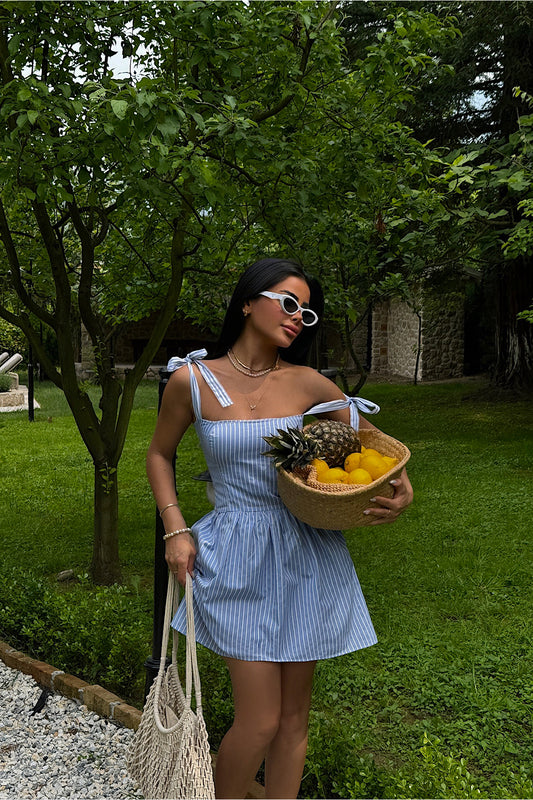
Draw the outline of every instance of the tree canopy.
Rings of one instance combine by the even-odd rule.
[[[97,581],[110,582],[119,578],[117,530],[117,473],[136,388],[155,355],[176,310],[209,324],[222,316],[227,295],[246,262],[274,251],[298,257],[325,282],[328,310],[350,341],[352,331],[376,297],[407,295],[413,282],[459,273],[468,258],[479,258],[481,244],[473,231],[479,222],[490,232],[499,223],[498,176],[511,191],[519,179],[514,168],[506,176],[478,153],[450,153],[425,141],[422,132],[438,126],[433,108],[440,94],[419,113],[421,93],[452,79],[444,58],[457,47],[459,20],[442,10],[455,4],[343,4],[305,0],[286,2],[61,2],[0,2],[0,236],[2,243],[0,317],[23,330],[48,375],[64,392],[95,467],[95,529],[92,574]],[[123,382],[115,374],[111,342],[122,325],[154,313],[155,323],[147,345]],[[79,330],[83,323],[94,348],[101,401],[94,407],[76,373]],[[50,357],[39,336],[42,326],[57,338],[58,364]],[[113,72],[113,58],[119,52],[129,69]],[[451,90],[443,114],[449,114],[454,102]],[[361,24],[352,15],[375,15]]]
[[[388,179],[394,185],[394,160],[409,137],[390,112],[393,98],[400,96],[407,60],[420,72],[432,61],[419,52],[396,52],[397,33],[391,32],[355,71],[344,69],[334,3],[299,2],[231,3],[206,2],[146,3],[0,3],[1,131],[2,136],[0,230],[4,251],[1,270],[11,301],[0,306],[0,315],[23,330],[52,380],[64,391],[95,468],[95,542],[92,571],[96,580],[111,581],[118,576],[116,472],[124,442],[135,389],[152,360],[178,304],[185,276],[191,299],[200,274],[216,273],[221,289],[234,279],[240,253],[283,245],[302,254],[302,223],[290,242],[284,234],[283,215],[325,232],[317,257],[334,245],[327,214],[340,219],[343,206],[364,193],[379,193],[383,175],[375,165],[388,163]],[[114,373],[111,340],[119,325],[158,311],[150,341],[122,384]],[[94,346],[101,400],[95,409],[76,374],[76,336],[82,322]],[[60,365],[52,363],[37,335],[41,324],[55,331]],[[117,44],[132,62],[131,76],[115,78],[109,63]],[[381,203],[376,199],[360,218],[371,236]],[[342,173],[356,164],[356,179]],[[413,141],[409,146],[423,158],[420,147]]]
[[[532,190],[530,163],[530,110],[528,102],[533,82],[533,11],[530,2],[440,2],[415,3],[407,1],[395,3],[393,12],[389,3],[344,3],[344,26],[349,60],[357,59],[368,43],[399,12],[433,13],[443,24],[454,24],[458,36],[431,40],[428,51],[442,68],[422,75],[413,90],[416,101],[400,110],[402,122],[411,127],[416,138],[431,142],[432,149],[449,162],[449,171],[445,177],[456,190],[455,201],[439,219],[445,223],[448,212],[451,236],[460,241],[459,228],[469,256],[469,264],[479,275],[487,321],[494,341],[494,362],[491,369],[491,381],[494,387],[515,390],[530,390],[533,386],[533,328],[527,323],[533,292],[533,265],[526,244],[531,221],[527,213]],[[460,248],[454,260],[459,268],[466,266]]]

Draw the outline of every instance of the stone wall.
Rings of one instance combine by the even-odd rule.
[[[443,295],[425,293],[421,301],[422,313],[421,350],[417,380],[441,380],[463,376],[464,356],[464,301],[461,293],[450,293]],[[371,371],[373,375],[414,380],[418,340],[419,318],[405,303],[394,300],[382,303],[374,308],[372,330],[372,356]]]
[[[374,375],[387,375],[390,373],[389,360],[389,316],[390,304],[388,301],[379,304],[374,307],[372,315],[372,334],[371,357],[371,370]]]
[[[464,373],[464,298],[460,293],[453,294],[449,293],[444,297],[429,296],[424,304],[423,345],[422,357],[423,361],[423,380],[441,380],[461,377]]]
[[[164,339],[151,365],[145,375],[145,379],[159,379],[159,369],[165,367],[170,357],[177,355],[182,357],[192,350],[205,347],[215,340],[215,336],[210,332],[201,329],[186,320],[175,320],[169,325]],[[153,316],[137,322],[128,324],[121,329],[114,341],[115,373],[118,377],[122,377],[127,369],[134,365],[147,342],[153,329],[155,320]],[[82,325],[81,332],[81,354],[80,361],[76,366],[78,378],[82,380],[90,380],[94,378],[95,374],[94,352],[91,341],[86,329]]]
[[[416,366],[416,358],[418,343],[419,319],[417,315],[411,311],[407,305],[398,300],[393,300],[387,303],[388,308],[386,328],[387,334],[387,369],[389,373],[406,379],[413,380]],[[419,366],[417,379],[421,379],[422,375],[421,363]]]

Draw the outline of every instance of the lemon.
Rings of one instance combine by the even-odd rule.
[[[374,481],[389,471],[390,468],[384,460],[382,456],[378,454],[374,455],[369,455],[367,450],[363,456],[360,463],[360,467],[368,472]]]
[[[311,464],[316,470],[318,478],[322,473],[330,469],[329,468],[328,464],[322,459],[314,458]]]
[[[323,483],[347,483],[349,475],[346,471],[341,468],[329,468],[324,471],[318,476],[318,480]]]
[[[350,472],[354,469],[358,468],[360,464],[361,457],[361,453],[354,453],[349,454],[346,458],[344,462],[344,467],[345,471]]]
[[[364,450],[364,454],[368,456],[372,455],[374,456],[378,456],[382,457],[382,454],[380,453],[376,450],[372,448],[365,448]],[[363,449],[362,447],[362,451],[363,453]]]
[[[390,469],[397,465],[399,463],[399,459],[394,457],[387,456],[383,456],[383,460],[385,461],[388,466],[388,469]]]
[[[362,484],[366,485],[372,483],[372,477],[365,469],[357,468],[349,472],[348,477],[348,483],[353,484]]]

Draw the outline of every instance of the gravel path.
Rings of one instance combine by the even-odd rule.
[[[41,689],[32,678],[8,667],[0,661],[0,800],[27,798],[75,798],[86,800],[90,798],[109,798],[113,800],[142,797],[128,776],[125,765],[126,755],[133,731],[101,718],[84,706],[57,694],[49,694],[41,711],[31,714],[41,695]]]

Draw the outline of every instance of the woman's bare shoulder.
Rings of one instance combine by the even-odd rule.
[[[163,403],[168,406],[171,402],[174,407],[177,405],[184,408],[192,407],[189,369],[182,367],[172,373],[169,378],[163,394]]]
[[[287,364],[291,371],[291,377],[295,383],[299,388],[304,390],[312,405],[316,405],[323,402],[344,398],[344,394],[335,383],[323,375],[318,371],[310,367]]]
[[[190,385],[190,380],[189,371],[186,366],[183,366],[178,369],[172,372],[168,380],[167,386],[174,388],[183,388]]]

